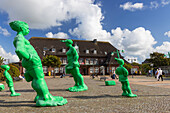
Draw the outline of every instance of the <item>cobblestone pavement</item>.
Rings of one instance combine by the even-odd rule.
[[[32,113],[170,113],[170,88],[165,86],[169,86],[170,80],[166,80],[157,82],[155,78],[149,77],[136,77],[136,75],[133,79],[130,75],[129,79],[131,88],[134,94],[136,94],[139,96],[136,98],[129,98],[120,96],[122,92],[121,87],[121,83],[116,80],[116,86],[105,86],[105,82],[100,80],[96,78],[92,80],[89,76],[84,78],[86,83],[89,88],[89,90],[82,92],[70,92],[66,91],[67,88],[73,86],[74,82],[72,77],[67,77],[63,78],[55,77],[57,78],[46,77],[46,81],[49,88],[51,94],[55,96],[62,96],[68,100],[67,104],[63,106],[49,107],[36,107],[33,100],[36,94],[32,88],[30,83],[24,81],[14,82],[16,92],[22,93],[20,97],[9,97],[10,93],[6,83],[4,83],[6,89],[0,93],[0,112],[3,113],[27,113],[25,112]]]

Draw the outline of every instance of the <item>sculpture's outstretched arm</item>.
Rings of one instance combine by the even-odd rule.
[[[16,50],[15,51],[18,56],[19,56],[20,60],[23,58],[27,59],[28,60],[30,56],[29,57],[29,53],[25,50],[25,46],[24,37],[23,37],[19,35],[18,34],[16,41],[16,45],[15,43],[16,47]]]

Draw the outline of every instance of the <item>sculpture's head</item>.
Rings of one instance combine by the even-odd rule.
[[[1,68],[8,71],[10,68],[10,66],[6,65],[1,65]]]
[[[71,39],[67,39],[65,40],[61,40],[61,42],[65,42],[67,47],[68,47],[72,46],[73,42]]]
[[[120,65],[124,65],[124,60],[120,58],[115,58],[115,59],[118,63]]]
[[[10,22],[9,24],[11,28],[15,31],[19,33],[20,32],[22,32],[24,36],[28,34],[29,32],[29,28],[28,24],[22,21],[12,21],[14,22]]]

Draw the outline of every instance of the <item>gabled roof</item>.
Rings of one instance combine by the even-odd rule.
[[[97,41],[95,38],[93,41],[81,40],[72,40],[73,42],[73,47],[76,44],[79,48],[79,56],[81,57],[85,57],[94,58],[99,57],[106,58],[108,63],[111,61],[115,63],[117,62],[113,59],[115,58],[110,58],[111,52],[116,52],[117,49],[108,42],[101,41]],[[47,52],[46,50],[46,55],[66,56],[66,53],[64,53],[63,54],[62,49],[68,49],[64,43],[59,40],[64,40],[66,39],[54,38],[49,38],[37,37],[33,37],[29,39],[30,43],[31,43],[38,53],[41,59],[43,58],[43,55],[44,47],[48,48]],[[55,52],[50,51],[52,50],[50,49],[55,48]],[[94,54],[94,50],[98,51],[97,52],[97,54]],[[89,53],[86,53],[86,50],[89,50]],[[117,54],[116,54],[112,57],[117,57]]]

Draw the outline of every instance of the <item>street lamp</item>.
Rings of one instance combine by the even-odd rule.
[[[155,65],[151,63],[150,66],[152,67],[151,70],[151,78],[153,74],[153,65]]]
[[[170,52],[168,52],[168,55],[164,54],[164,57],[169,56],[170,59]]]
[[[11,59],[5,59],[2,61],[8,61],[8,65],[10,61],[10,60]]]

